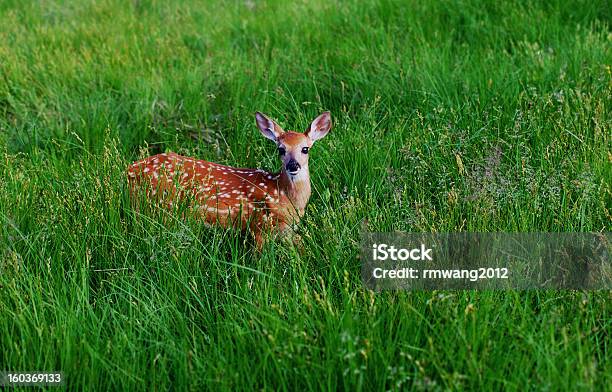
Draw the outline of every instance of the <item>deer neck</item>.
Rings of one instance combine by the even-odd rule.
[[[303,167],[296,176],[292,176],[287,173],[284,168],[281,172],[279,180],[279,188],[289,200],[290,206],[297,211],[300,217],[303,215],[305,209],[311,194],[310,178],[309,175],[308,167]]]

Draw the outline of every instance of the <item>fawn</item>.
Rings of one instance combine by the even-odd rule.
[[[188,207],[209,224],[238,227],[253,232],[258,250],[263,246],[265,234],[273,232],[286,235],[302,217],[311,194],[308,160],[308,153],[314,142],[326,136],[331,128],[331,117],[329,112],[325,112],[318,116],[304,132],[285,131],[274,121],[258,111],[256,117],[257,125],[263,136],[275,142],[282,162],[282,167],[280,173],[270,173],[260,169],[235,168],[179,155],[175,153],[164,153],[152,156],[133,163],[127,171],[131,192],[138,192],[146,183],[147,197],[156,199],[170,207],[174,201],[182,200],[187,202]]]

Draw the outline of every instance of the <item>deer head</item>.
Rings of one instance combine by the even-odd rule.
[[[331,117],[330,112],[325,112],[318,116],[309,126],[304,133],[292,131],[285,131],[275,122],[264,114],[257,112],[256,115],[257,125],[263,136],[275,142],[277,146],[282,165],[281,174],[287,176],[291,181],[295,181],[308,178],[308,163],[309,151],[314,142],[326,136],[331,129]]]

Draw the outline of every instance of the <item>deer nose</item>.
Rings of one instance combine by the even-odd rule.
[[[291,174],[295,174],[299,171],[301,167],[299,163],[296,160],[292,159],[286,164],[286,167],[287,171]]]

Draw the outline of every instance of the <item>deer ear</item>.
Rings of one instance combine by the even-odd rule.
[[[331,120],[331,115],[328,110],[320,115],[311,123],[310,127],[306,130],[305,135],[309,137],[313,142],[317,140],[321,139],[327,135],[331,129],[332,125]]]
[[[284,132],[282,128],[272,120],[260,112],[256,112],[255,115],[258,127],[263,136],[271,140],[276,141],[280,136]]]

